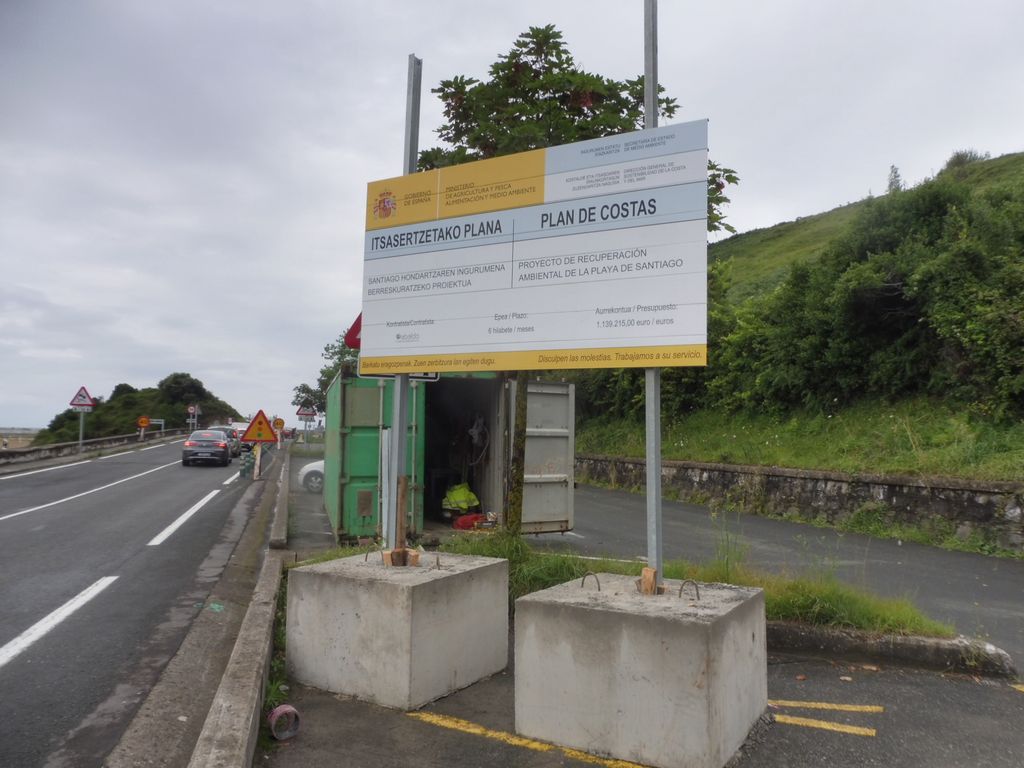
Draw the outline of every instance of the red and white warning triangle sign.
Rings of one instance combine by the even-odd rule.
[[[261,408],[258,412],[249,425],[241,438],[241,442],[277,442],[278,438],[269,421]]]
[[[95,402],[89,394],[84,386],[81,386],[69,404],[72,406],[94,406]]]

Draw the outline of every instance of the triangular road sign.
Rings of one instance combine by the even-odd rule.
[[[84,386],[81,386],[68,405],[75,406],[94,406],[95,402],[89,394]]]
[[[315,412],[313,408],[306,406],[300,406],[296,412],[296,416],[315,416]]]
[[[241,442],[277,442],[278,438],[267,417],[260,409],[247,428],[241,438]]]

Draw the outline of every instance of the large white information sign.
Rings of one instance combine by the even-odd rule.
[[[368,189],[364,267],[361,370],[365,373],[681,366],[706,365],[706,215],[707,121],[699,121],[529,152],[371,183]]]

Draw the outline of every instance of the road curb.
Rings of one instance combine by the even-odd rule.
[[[188,765],[192,768],[234,768],[251,765],[258,735],[263,688],[267,677],[277,596],[282,573],[283,553],[268,552],[253,594],[252,600],[243,620],[230,658]]]
[[[277,598],[285,559],[291,554],[278,549],[268,549],[247,610],[241,624],[231,655],[188,764],[189,768],[232,768],[251,765],[257,742],[264,691],[269,669]],[[289,455],[285,454],[275,502],[271,532],[271,547],[277,535],[286,539],[287,518]]]
[[[279,478],[277,496],[269,543],[270,549],[281,550],[287,548],[288,511],[288,503],[290,479],[290,455],[289,451],[284,451],[283,464]]]
[[[1009,653],[985,641],[961,636],[952,639],[868,633],[854,630],[820,627],[789,622],[774,621],[767,624],[767,641],[769,652],[788,653],[875,662],[935,670],[1002,678],[1016,678],[1018,674]]]

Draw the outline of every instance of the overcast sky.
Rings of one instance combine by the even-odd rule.
[[[643,71],[643,0],[516,0],[393,0],[368,4],[342,0],[174,0],[0,0],[0,427],[42,427],[65,408],[79,387],[106,398],[118,382],[148,388],[173,371],[187,371],[246,416],[260,408],[295,425],[292,387],[317,378],[323,346],[344,331],[359,312],[366,182],[400,174],[408,54],[424,59],[420,149],[434,146],[442,112],[429,89],[456,73],[485,78],[487,69],[527,27],[555,23],[582,69],[623,80]],[[741,231],[768,226],[884,192],[890,164],[911,184],[937,173],[954,150],[969,148],[998,155],[1024,150],[1024,4],[1018,0],[866,0],[844,4],[805,0],[662,1],[659,5],[660,82],[681,105],[675,121],[709,118],[711,157],[740,173],[728,219]]]

